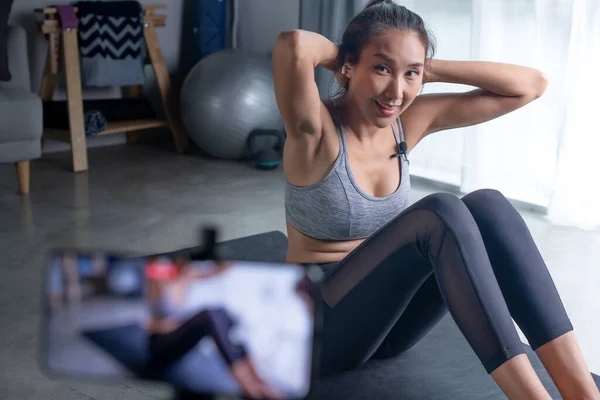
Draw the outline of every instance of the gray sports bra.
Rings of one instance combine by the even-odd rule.
[[[286,180],[285,197],[285,208],[286,218],[292,226],[307,236],[320,240],[340,241],[367,238],[408,207],[409,200],[410,181],[408,160],[403,156],[398,157],[401,174],[401,184],[394,193],[384,197],[373,197],[363,192],[355,181],[349,166],[344,130],[337,102],[333,102],[337,122],[340,150],[332,168],[323,180],[311,186],[296,186]],[[400,142],[396,128],[392,125],[394,136],[398,145],[405,138],[399,117],[398,120]]]

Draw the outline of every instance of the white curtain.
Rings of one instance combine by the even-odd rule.
[[[557,172],[554,183],[548,214],[549,219],[558,224],[575,225],[585,229],[600,229],[600,158],[598,154],[600,150],[600,102],[597,98],[600,94],[600,0],[576,0],[573,7],[569,47],[566,70],[565,87],[564,123],[559,136],[560,149]]]
[[[600,152],[600,126],[596,116],[599,112],[597,97],[600,92],[600,0],[396,0],[401,4],[421,15],[436,37],[438,44],[437,58],[505,62],[535,67],[545,72],[549,79],[547,91],[541,98],[521,109],[492,121],[472,127],[437,133],[425,139],[411,154],[411,174],[457,186],[464,194],[480,188],[494,188],[503,192],[507,197],[547,209],[549,219],[555,223],[590,229],[600,229],[600,160],[595,153]],[[471,87],[445,84],[428,84],[423,92],[471,91]]]

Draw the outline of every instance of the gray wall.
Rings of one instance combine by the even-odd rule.
[[[242,16],[239,23],[238,42],[241,47],[250,49],[267,54],[271,53],[273,45],[278,33],[283,30],[294,29],[298,28],[300,7],[300,0],[238,0],[239,6],[239,14]]]
[[[239,23],[238,28],[238,46],[270,55],[275,38],[281,30],[298,28],[300,0],[238,0]],[[167,27],[157,28],[160,46],[174,85],[176,95],[190,65],[186,63],[185,51],[186,47],[181,39],[189,32],[189,22],[183,17],[190,14],[185,12],[190,1],[203,1],[199,0],[144,0],[143,4],[167,3],[167,9],[160,12],[167,16]],[[38,32],[33,10],[57,3],[50,0],[15,0],[9,22],[24,26],[28,32],[28,50],[31,66],[32,89],[37,92],[40,86],[47,46],[45,38]],[[144,87],[157,111],[161,111],[162,107],[152,68],[149,64],[146,68],[147,83]],[[102,98],[115,98],[120,96],[120,88],[97,89],[93,88],[84,88],[83,99]],[[125,143],[124,135],[111,135],[106,137],[92,138],[88,140],[88,147]],[[67,145],[55,142],[46,142],[44,152],[70,149]],[[55,99],[65,99],[64,76],[59,76]]]

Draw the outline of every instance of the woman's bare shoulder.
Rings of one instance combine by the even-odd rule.
[[[419,142],[422,138],[428,126],[428,120],[425,114],[427,105],[424,104],[422,96],[418,96],[402,113],[400,116],[402,127],[407,145],[407,151],[410,152]]]

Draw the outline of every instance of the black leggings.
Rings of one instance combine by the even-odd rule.
[[[533,350],[573,329],[553,281],[524,221],[520,215],[500,192],[486,189],[476,191],[461,198],[443,193],[430,195],[416,202],[370,237],[338,263],[322,265],[327,274],[321,292],[326,304],[323,323],[320,375],[325,375],[354,368],[371,358],[383,358],[395,356],[411,348],[434,327],[448,311],[489,374],[507,360],[525,352],[511,316],[522,330]]]
[[[202,310],[189,319],[174,331],[164,334],[151,334],[149,340],[150,360],[151,365],[167,366],[181,358],[197,345],[203,337],[211,336],[228,366],[247,355],[243,346],[233,343],[229,336],[229,331],[234,323],[226,311],[219,308]]]

